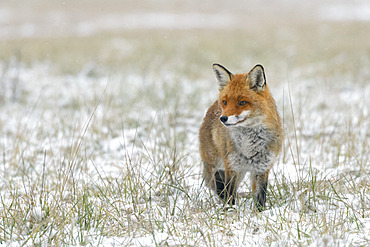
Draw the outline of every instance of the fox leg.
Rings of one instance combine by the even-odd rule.
[[[228,197],[228,190],[230,186],[227,185],[225,175],[225,171],[223,170],[215,170],[212,165],[210,165],[204,162],[203,178],[204,178],[205,183],[211,190],[215,191],[220,198],[224,201],[226,201]]]
[[[214,190],[214,180],[212,170],[212,166],[205,162],[203,162],[203,178],[206,185],[210,188]]]
[[[205,162],[203,162],[204,167],[203,172],[203,178],[205,183],[210,189],[214,190],[222,201],[231,205],[235,205],[236,192],[237,182],[235,175],[231,172],[226,172],[223,170],[216,170],[210,165]]]
[[[260,212],[264,210],[265,209],[266,201],[266,195],[268,184],[268,178],[269,170],[268,170],[264,173],[251,173],[252,189],[253,196],[255,203],[256,207]]]
[[[221,200],[223,200],[225,204],[235,205],[236,191],[236,187],[237,185],[235,176],[222,170],[217,170],[214,175],[215,181],[216,191]]]

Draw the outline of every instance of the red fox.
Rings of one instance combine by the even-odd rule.
[[[219,86],[219,97],[208,110],[200,128],[199,137],[200,144],[199,148],[204,167],[203,178],[208,187],[215,191],[223,202],[233,206],[235,202],[237,189],[245,175],[249,170],[252,184],[252,191],[255,204],[259,211],[264,210],[266,202],[266,194],[268,183],[268,174],[274,162],[281,151],[284,134],[280,118],[273,98],[266,83],[264,68],[260,65],[256,65],[249,73],[241,74],[233,74],[224,67],[215,63],[213,67]]]

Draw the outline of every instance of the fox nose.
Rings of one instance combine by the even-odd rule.
[[[227,122],[228,118],[227,116],[221,116],[220,119],[220,121],[224,123]]]

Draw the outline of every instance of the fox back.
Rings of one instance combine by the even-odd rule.
[[[283,130],[274,100],[266,83],[264,68],[260,65],[256,65],[249,73],[239,74],[233,74],[219,64],[214,64],[213,68],[219,85],[219,97],[208,110],[201,126],[199,136],[201,157],[204,165],[203,175],[206,185],[214,190],[225,203],[234,204],[238,186],[248,171],[251,176],[253,197],[258,210],[263,210],[266,202],[266,193],[268,181],[268,174],[274,162],[281,151],[283,139]]]

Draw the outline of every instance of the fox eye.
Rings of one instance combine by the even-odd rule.
[[[240,101],[238,104],[238,105],[243,106],[247,104],[249,102],[245,101]]]
[[[225,100],[222,101],[223,105],[227,105],[227,101]]]

